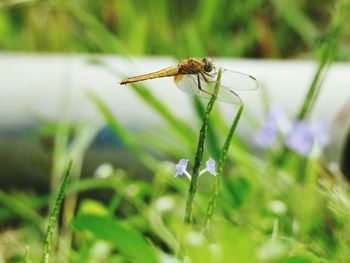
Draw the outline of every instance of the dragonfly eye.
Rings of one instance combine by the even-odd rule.
[[[213,70],[213,66],[212,63],[208,62],[210,63],[206,63],[204,66],[204,70],[209,73]]]
[[[204,64],[204,67],[203,68],[206,73],[210,73],[215,72],[215,67],[212,61],[208,58],[205,58],[202,60]]]

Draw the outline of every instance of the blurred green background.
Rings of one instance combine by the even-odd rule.
[[[349,262],[350,226],[350,188],[341,171],[322,156],[305,158],[290,152],[284,163],[278,162],[280,151],[269,148],[258,156],[248,143],[235,134],[228,156],[212,233],[205,235],[200,231],[214,180],[210,175],[201,177],[195,204],[195,227],[191,229],[182,223],[189,182],[184,178],[174,178],[175,160],[194,157],[204,106],[197,100],[192,100],[197,118],[195,123],[187,123],[178,117],[148,89],[141,85],[129,89],[163,120],[165,125],[144,131],[126,129],[110,110],[107,104],[95,94],[88,94],[91,103],[103,118],[105,127],[87,122],[76,123],[67,121],[55,123],[46,120],[36,131],[24,131],[19,135],[26,143],[6,137],[2,149],[1,176],[5,183],[0,191],[0,262],[37,262],[41,259],[48,215],[61,181],[69,158],[74,156],[74,166],[53,244],[52,262],[133,262],[133,255],[155,262],[154,258],[162,257],[162,262],[182,262],[186,256],[194,262],[269,262],[273,263],[330,262]],[[171,56],[181,59],[189,56],[200,57],[307,59],[322,59],[325,68],[333,58],[339,61],[350,61],[350,29],[335,37],[328,34],[333,17],[336,1],[322,0],[233,0],[187,0],[151,0],[147,1],[117,0],[96,1],[76,0],[1,0],[0,5],[0,50],[5,53],[10,52],[89,54],[102,54],[128,56]],[[229,127],[216,107],[211,116],[204,162],[210,156],[217,157]],[[5,165],[24,170],[17,179]],[[321,49],[328,42],[332,44],[331,55]],[[99,152],[102,142],[113,150]],[[256,126],[260,123],[247,113],[247,117]],[[35,180],[27,174],[38,176]],[[35,189],[31,184],[41,184]],[[335,29],[343,28],[335,23]],[[117,154],[115,148],[122,149]]]
[[[217,1],[207,0],[197,1],[193,0],[185,1],[160,0],[148,1],[122,0],[90,1],[84,0],[65,1],[3,0],[0,4],[0,49],[8,51],[54,52],[105,53],[141,55],[170,55],[182,58],[189,56],[215,56],[269,58],[310,58],[312,51],[322,43],[327,36],[325,34],[335,2],[327,0],[296,1],[274,0],[223,0]],[[336,58],[343,60],[350,58],[350,33],[347,32],[340,45],[340,52]]]

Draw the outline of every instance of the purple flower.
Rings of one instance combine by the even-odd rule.
[[[216,164],[215,160],[210,157],[209,158],[206,163],[206,168],[200,171],[199,176],[200,176],[206,172],[208,172],[213,175],[215,176],[217,175],[216,168]]]
[[[187,159],[181,159],[176,165],[175,167],[176,169],[175,177],[181,176],[181,175],[185,174],[190,181],[191,181],[192,176],[188,173],[186,169],[187,169],[188,161]],[[216,176],[216,164],[215,160],[210,157],[207,161],[206,164],[206,168],[199,172],[199,176],[200,176],[206,172],[208,172],[213,175]]]
[[[276,129],[281,128],[283,127],[286,122],[289,122],[287,116],[285,112],[281,107],[277,106],[273,106],[269,111],[267,116],[266,123],[267,125],[271,127],[275,127]]]
[[[276,143],[279,135],[283,135],[285,139],[285,142],[288,147],[303,156],[309,154],[315,143],[321,147],[326,146],[329,142],[328,126],[325,121],[320,121],[314,125],[301,121],[291,124],[282,108],[274,106],[269,111],[262,128],[253,135],[253,139],[257,145],[263,148],[266,148]]]
[[[323,147],[329,144],[330,140],[328,129],[328,126],[326,122],[327,121],[321,120],[314,126],[314,135],[315,139],[320,146]]]
[[[254,142],[260,147],[265,148],[271,145],[276,141],[277,137],[277,129],[275,126],[271,125],[265,125],[265,126],[254,134],[253,137]]]
[[[175,177],[180,176],[186,172],[188,161],[187,159],[181,159],[177,165],[176,163],[176,170]]]
[[[303,121],[299,121],[293,125],[292,129],[286,138],[286,145],[291,149],[303,156],[305,156],[310,152],[314,142],[314,131],[312,127],[307,123]]]
[[[206,170],[211,174],[215,176],[216,176],[217,172],[216,174],[216,164],[215,160],[210,157],[207,161],[206,164]]]
[[[253,139],[257,145],[263,148],[270,146],[276,142],[278,133],[279,130],[283,132],[290,126],[289,121],[286,114],[282,108],[277,106],[273,106],[269,111],[265,121],[262,128],[256,132],[253,136]]]
[[[187,170],[188,160],[186,159],[181,159],[175,167],[176,169],[175,177],[182,176],[180,175],[185,174],[190,181],[191,181],[191,175],[187,172],[186,168]]]

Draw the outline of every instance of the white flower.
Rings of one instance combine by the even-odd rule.
[[[185,174],[190,181],[191,179],[191,175],[187,172],[186,168],[187,169],[188,160],[186,159],[182,159],[177,163],[175,169],[176,167],[176,170],[175,177],[182,176],[180,175]]]
[[[210,157],[209,158],[206,163],[206,168],[202,170],[199,174],[200,176],[206,172],[208,172],[213,175],[215,176],[217,175],[216,168],[216,164],[215,160]]]

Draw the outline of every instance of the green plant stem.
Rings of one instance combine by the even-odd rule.
[[[52,243],[52,236],[55,229],[55,227],[57,223],[58,216],[67,186],[71,174],[73,163],[73,162],[72,158],[69,162],[59,190],[58,194],[51,212],[49,218],[48,225],[44,240],[43,258],[42,261],[44,263],[48,263],[50,258],[51,247]]]
[[[301,107],[297,115],[297,120],[302,120],[306,118],[311,111],[314,104],[321,90],[323,77],[326,73],[326,72],[335,56],[337,45],[340,39],[345,28],[346,27],[350,9],[350,0],[338,0],[332,19],[327,39],[321,49],[321,53],[319,61],[318,67],[312,81],[307,94]],[[280,166],[284,164],[288,158],[290,151],[285,145],[276,160],[276,164]]]
[[[188,196],[186,204],[185,216],[184,221],[187,223],[191,224],[192,220],[193,203],[197,188],[197,183],[199,175],[199,168],[201,164],[203,156],[204,148],[204,144],[206,136],[207,131],[208,119],[211,112],[218,93],[219,88],[221,81],[222,70],[220,67],[218,74],[214,91],[214,95],[211,98],[207,106],[203,119],[202,125],[200,130],[199,137],[195,159],[193,168],[192,177],[189,190],[188,192]]]
[[[297,116],[298,119],[304,119],[308,114],[311,110],[318,95],[320,91],[322,81],[322,77],[325,73],[333,59],[336,52],[337,45],[339,41],[343,31],[345,27],[348,23],[346,22],[349,16],[350,4],[350,0],[339,0],[335,9],[327,39],[321,50],[321,56],[319,64],[317,70],[301,108]]]
[[[219,159],[220,151],[219,143],[218,138],[215,133],[215,125],[210,120],[208,123],[207,130],[207,134],[208,138],[207,140],[209,149],[210,149],[212,153],[215,160]],[[194,97],[194,102],[195,110],[197,111],[197,115],[199,116],[203,116],[204,114],[204,110],[205,110],[200,100],[196,97]],[[215,114],[215,112],[213,112],[212,115]]]
[[[327,68],[326,66],[328,65],[327,61],[321,60],[319,64],[316,72],[307,94],[297,116],[297,119],[300,120],[305,119],[308,114],[311,110],[313,105],[320,90],[322,77],[325,73]]]
[[[219,194],[222,174],[223,169],[225,162],[227,158],[227,152],[230,146],[230,144],[237,126],[239,122],[244,106],[242,102],[237,113],[233,121],[225,141],[224,145],[221,150],[220,155],[220,156],[217,167],[217,174],[215,178],[215,182],[213,187],[212,194],[209,201],[207,209],[204,227],[205,229],[209,229],[215,208],[216,208],[217,199]]]

